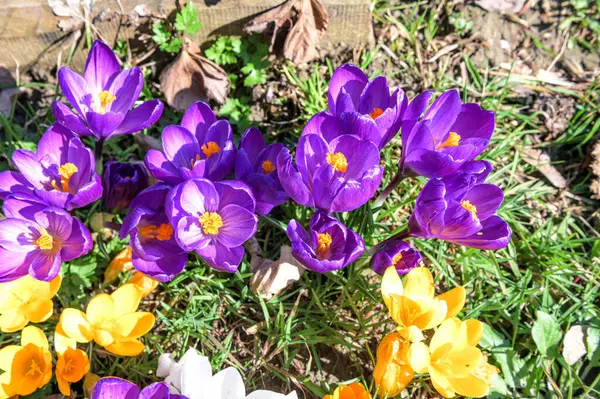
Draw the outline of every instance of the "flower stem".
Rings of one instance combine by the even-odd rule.
[[[397,187],[406,176],[402,173],[402,168],[399,168],[396,174],[391,181],[384,190],[380,193],[378,197],[373,201],[372,208],[377,208],[381,207],[391,192],[397,188]]]
[[[102,175],[103,169],[103,162],[102,158],[103,152],[104,138],[101,138],[96,141],[94,156],[95,156],[96,168],[96,170],[99,175]]]

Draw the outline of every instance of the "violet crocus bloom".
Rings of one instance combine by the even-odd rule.
[[[435,238],[474,248],[496,250],[506,247],[510,240],[512,232],[507,223],[501,218],[495,214],[503,200],[503,192],[498,186],[483,183],[492,167],[485,161],[476,161],[468,163],[454,175],[439,179],[431,179],[424,187],[417,197],[414,211],[409,221],[409,228],[412,236],[424,238]]]
[[[454,173],[466,162],[472,160],[486,149],[489,143],[495,127],[495,114],[491,111],[484,110],[477,104],[472,103],[462,104],[459,94],[457,90],[449,90],[436,99],[423,116],[421,120],[417,121],[430,99],[433,92],[425,92],[415,98],[408,107],[405,118],[411,121],[402,127],[402,157],[401,166],[405,173],[412,173],[430,178],[447,176]]]
[[[256,213],[260,215],[267,215],[274,207],[283,203],[289,199],[280,183],[276,169],[277,156],[284,148],[283,144],[279,143],[274,143],[267,146],[259,130],[255,127],[251,127],[245,131],[241,139],[238,151],[236,157],[236,164],[235,169],[236,179],[243,181],[250,186],[254,194],[256,201]]]
[[[292,163],[292,157],[287,149],[279,154],[277,160],[277,170],[280,182],[288,195],[299,204],[316,208],[328,213],[351,211],[363,205],[374,195],[382,179],[383,169],[380,165],[379,150],[373,142],[361,139],[353,135],[344,135],[336,138],[328,143],[321,135],[312,134],[300,137],[296,151],[296,163]]]
[[[109,46],[100,41],[96,41],[90,50],[85,67],[83,77],[66,66],[60,69],[58,75],[59,85],[66,98],[73,108],[75,112],[63,103],[57,101],[53,102],[53,113],[57,121],[82,136],[92,135],[97,139],[104,140],[119,135],[134,133],[147,128],[156,122],[162,114],[164,105],[158,100],[147,101],[135,108],[131,109],[139,97],[144,85],[143,73],[140,68],[136,67],[122,71],[116,56]]]
[[[33,278],[43,281],[49,281],[55,278],[60,270],[61,262],[77,258],[89,252],[92,247],[92,240],[89,231],[79,220],[70,216],[65,210],[54,207],[48,207],[32,194],[22,193],[15,193],[4,200],[3,211],[7,219],[0,221],[0,282],[12,281],[28,274]]]
[[[28,192],[33,193],[42,199],[46,204],[68,210],[85,206],[99,199],[102,195],[102,186],[101,179],[95,171],[95,163],[94,156],[91,150],[84,146],[80,139],[64,127],[55,123],[45,133],[40,140],[36,152],[22,149],[16,150],[12,155],[13,162],[20,174],[8,171],[0,173],[0,200],[12,192]]]
[[[400,240],[392,240],[387,243],[372,257],[371,262],[373,268],[376,273],[383,275],[388,268],[392,266],[395,267],[399,275],[404,275],[417,266],[423,261],[420,252],[411,247],[407,242]]]
[[[195,251],[213,268],[220,271],[235,272],[241,262],[244,252],[242,244],[254,235],[257,229],[258,217],[254,214],[255,208],[255,200],[251,189],[244,183],[237,181],[218,182],[214,183],[207,179],[197,178],[182,183],[171,190],[166,201],[166,207],[171,223],[175,228],[175,236],[180,246],[187,251]]]
[[[108,377],[99,379],[94,387],[91,394],[91,399],[187,399],[187,397],[179,394],[171,394],[168,385],[164,382],[159,382],[151,384],[140,391],[139,387],[135,384],[124,379],[113,377]]]
[[[165,203],[170,187],[164,184],[156,184],[141,192],[130,204],[130,210],[123,222],[120,233],[121,240],[129,234],[132,251],[132,262],[134,267],[141,272],[160,281],[169,281],[184,269],[188,259],[187,253],[177,243],[174,236],[174,231],[165,212]]]
[[[232,128],[227,120],[218,120],[207,103],[198,102],[191,105],[184,115],[180,126],[169,126],[164,129],[162,135],[163,152],[155,150],[150,150],[145,157],[145,164],[152,175],[157,179],[175,185],[191,178],[202,177],[217,181],[224,179],[234,168],[236,148],[233,142]]]
[[[358,67],[351,64],[345,64],[336,69],[330,81],[328,99],[329,111],[318,113],[308,123],[302,134],[322,133],[328,142],[342,134],[353,134],[372,142],[380,149],[392,140],[401,128],[404,114],[407,107],[407,98],[403,90],[397,88],[391,95],[387,79],[382,75],[369,81],[367,75]]]
[[[103,177],[103,189],[104,207],[109,213],[117,214],[128,208],[130,203],[135,197],[135,196],[148,187],[148,177],[145,167],[141,164],[137,164],[113,162],[106,162]]]
[[[291,220],[287,227],[287,234],[291,242],[292,250],[292,256],[302,265],[309,270],[320,273],[324,273],[343,268],[357,260],[365,250],[364,241],[357,233],[349,229],[342,223],[335,218],[322,212],[317,212],[311,219],[308,233],[296,220]]]

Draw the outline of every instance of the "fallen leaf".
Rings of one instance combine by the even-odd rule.
[[[201,55],[200,49],[196,43],[187,40],[184,47],[175,61],[165,68],[160,77],[161,90],[165,95],[168,104],[181,111],[187,110],[195,102],[213,100],[221,104],[225,103],[231,82],[226,72],[216,64]]]
[[[527,0],[476,0],[475,4],[487,11],[492,12],[498,12],[504,14],[515,13],[519,13],[523,8]]]
[[[91,19],[92,8],[93,8],[95,1],[93,0],[48,0],[48,4],[54,14],[57,16],[66,18],[60,20],[58,26],[64,31],[72,31],[81,28],[86,21]]]
[[[540,150],[529,147],[525,147],[522,152],[524,161],[533,166],[548,179],[553,186],[563,189],[567,187],[567,182],[561,174],[551,163],[550,156]]]
[[[0,90],[0,114],[4,115],[5,117],[9,117],[11,115],[14,102],[14,98],[18,93],[20,89],[16,88],[6,88]],[[0,86],[6,86],[15,85],[16,82],[11,73],[8,69],[1,65],[0,66]]]
[[[565,335],[563,341],[563,345],[562,354],[566,361],[570,365],[574,364],[587,353],[586,346],[584,340],[584,327],[577,325],[570,328]]]
[[[245,30],[250,33],[264,33],[272,27],[272,37],[270,50],[273,54],[278,35],[284,28],[288,30],[283,47],[283,53],[284,57],[296,63],[307,62],[319,56],[316,47],[318,42],[327,31],[329,17],[325,8],[320,0],[288,0],[288,1],[258,16],[246,24]]]
[[[287,246],[282,246],[280,258],[276,261],[262,258],[262,256],[251,248],[248,249],[251,256],[251,263],[254,273],[251,280],[251,290],[256,294],[268,300],[277,295],[285,288],[291,285],[300,278],[304,270],[293,257],[291,253],[291,247]]]

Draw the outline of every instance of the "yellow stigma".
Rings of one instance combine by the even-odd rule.
[[[26,374],[26,376],[35,376],[36,374],[41,375],[42,373],[42,371],[34,359],[33,360],[32,358],[31,363],[29,370]]]
[[[374,120],[375,120],[385,112],[380,108],[378,108],[376,107],[370,114],[369,112],[370,117]]]
[[[54,179],[51,184],[54,189],[64,192],[69,192],[69,183],[71,178],[74,174],[78,172],[77,166],[71,163],[66,163],[58,168],[58,172],[60,176],[60,188]]]
[[[399,262],[403,257],[401,252],[394,256],[394,257],[392,261],[392,265],[390,266],[396,267]]]
[[[221,217],[218,213],[214,212],[206,212],[200,216],[199,221],[204,233],[210,235],[214,235],[218,234],[219,228],[223,226],[223,222]]]
[[[220,153],[220,148],[217,143],[213,141],[210,141],[202,145],[201,149],[205,155],[207,160],[208,159],[214,154],[216,154]]]
[[[276,169],[274,164],[269,160],[264,160],[261,165],[263,170],[263,173],[266,174],[273,172]]]
[[[110,92],[105,90],[101,92],[100,92],[98,96],[99,96],[100,104],[100,114],[104,114],[106,110],[106,106],[110,104],[116,100],[116,96]]]
[[[195,163],[201,159],[199,154],[197,154],[196,157],[191,160],[191,168],[193,171],[195,164]]]
[[[33,243],[36,245],[41,249],[44,250],[49,250],[53,249],[53,237],[49,234],[45,228],[41,227],[39,231],[40,235],[40,237]]]
[[[170,240],[172,236],[174,231],[171,225],[167,224],[161,224],[160,226],[152,225],[147,225],[139,228],[138,233],[146,237],[156,239],[160,241],[165,241]]]
[[[328,233],[321,233],[323,234],[318,234],[318,239],[317,256],[320,260],[326,257],[330,249],[330,247],[332,243],[332,239],[330,234]]]
[[[345,172],[347,171],[348,163],[346,158],[344,154],[340,152],[332,153],[328,152],[326,155],[326,160],[336,171],[341,172]]]
[[[474,205],[468,200],[464,200],[460,202],[460,205],[465,209],[470,212],[474,218],[477,218],[477,207]]]
[[[460,135],[454,132],[450,132],[450,133],[447,139],[443,142],[438,145],[437,145],[435,149],[438,150],[449,147],[455,147],[459,145],[461,139]]]

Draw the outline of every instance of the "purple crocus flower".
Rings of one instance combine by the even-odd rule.
[[[12,158],[14,164],[21,174],[9,171],[0,173],[0,200],[12,192],[28,192],[33,193],[42,199],[46,204],[68,210],[85,206],[99,199],[102,195],[102,188],[101,179],[95,171],[95,161],[91,150],[84,146],[80,139],[64,127],[55,123],[46,132],[39,141],[37,152],[21,149],[14,151]]]
[[[260,215],[267,215],[274,207],[283,203],[289,199],[280,183],[276,169],[277,156],[284,148],[283,144],[279,143],[274,143],[267,146],[259,130],[255,127],[251,127],[245,131],[241,139],[238,151],[236,157],[236,164],[235,169],[236,179],[243,181],[250,186],[256,199],[256,212]]]
[[[354,134],[364,139],[372,141],[379,149],[383,148],[400,130],[407,105],[407,98],[403,90],[397,88],[390,96],[390,90],[387,80],[384,76],[376,77],[370,81],[365,73],[358,67],[351,64],[344,64],[335,71],[330,81],[328,99],[329,111],[319,113],[310,120],[302,134],[321,133],[328,142],[342,134]]]
[[[143,273],[163,282],[170,280],[184,269],[188,259],[187,253],[177,244],[174,235],[174,231],[165,212],[165,203],[170,187],[164,184],[156,184],[143,191],[131,202],[129,214],[125,218],[120,233],[121,240],[129,234],[132,251],[132,262],[135,268]]]
[[[344,135],[336,138],[328,143],[321,135],[311,134],[300,138],[296,151],[296,163],[292,163],[292,157],[287,149],[279,154],[277,160],[277,168],[279,179],[285,191],[293,200],[302,205],[313,207],[329,213],[334,212],[345,212],[353,210],[365,204],[375,193],[382,179],[383,169],[379,164],[379,150],[373,142],[361,139],[353,135]]]
[[[187,397],[182,395],[170,393],[168,384],[161,382],[154,383],[146,387],[140,391],[139,387],[135,384],[124,379],[113,377],[101,378],[96,384],[91,394],[91,399],[187,399]]]
[[[298,262],[311,271],[323,273],[344,268],[359,258],[365,249],[364,241],[357,233],[349,229],[342,223],[335,218],[322,212],[317,212],[310,221],[310,227],[308,232],[295,220],[291,220],[287,227],[287,234],[292,244],[292,255]]]
[[[421,120],[417,121],[430,99],[433,92],[425,92],[415,98],[408,107],[405,118],[411,121],[402,127],[402,157],[401,166],[406,173],[410,172],[431,178],[447,176],[454,173],[466,162],[472,160],[484,151],[488,145],[495,127],[495,114],[491,111],[484,110],[477,104],[472,103],[462,104],[459,94],[457,90],[449,90],[436,99],[426,112]]]
[[[92,240],[89,232],[79,220],[70,216],[67,212],[62,209],[54,207],[48,207],[32,194],[22,193],[15,193],[4,201],[3,210],[7,219],[0,221],[0,282],[12,281],[28,274],[41,281],[49,281],[55,278],[60,270],[61,262],[77,258],[89,252],[92,247]]]
[[[76,73],[66,66],[61,68],[58,73],[59,85],[68,101],[74,109],[75,113],[66,105],[56,100],[53,104],[53,112],[57,121],[82,136],[92,135],[97,139],[104,140],[119,135],[134,133],[147,128],[156,122],[162,114],[164,105],[158,100],[150,100],[131,110],[131,108],[139,97],[144,85],[143,73],[140,68],[136,67],[122,71],[116,56],[109,46],[100,41],[96,41],[90,50],[87,60],[83,76]]]
[[[373,268],[376,273],[383,275],[388,268],[392,266],[395,267],[399,275],[404,275],[417,266],[423,261],[420,252],[411,247],[407,242],[400,240],[392,240],[388,242],[372,257],[371,262]]]
[[[244,252],[242,244],[254,235],[257,229],[258,217],[254,214],[255,208],[255,200],[251,189],[244,183],[237,181],[218,182],[214,183],[207,179],[197,178],[185,182],[172,189],[167,198],[166,207],[171,223],[175,228],[175,236],[180,246],[187,251],[195,251],[212,267],[218,270],[230,272],[235,272],[241,262]]]
[[[474,248],[496,250],[507,246],[511,237],[511,229],[505,221],[495,214],[503,200],[503,192],[498,186],[483,183],[492,167],[485,161],[475,161],[468,163],[454,175],[439,179],[431,179],[424,187],[417,197],[414,211],[409,221],[409,228],[412,236],[424,238],[435,238]]]
[[[115,215],[128,208],[131,201],[143,190],[148,187],[148,177],[145,167],[141,164],[136,164],[113,162],[106,162],[103,177],[103,190],[104,208]]]
[[[236,149],[233,140],[232,129],[228,121],[224,120],[217,121],[215,116],[208,104],[201,102],[193,103],[186,112],[182,120],[181,126],[169,126],[164,129],[162,135],[163,152],[155,150],[150,150],[145,157],[145,163],[152,176],[169,184],[177,184],[192,178],[203,177],[216,181],[222,180],[231,172],[234,166]]]

